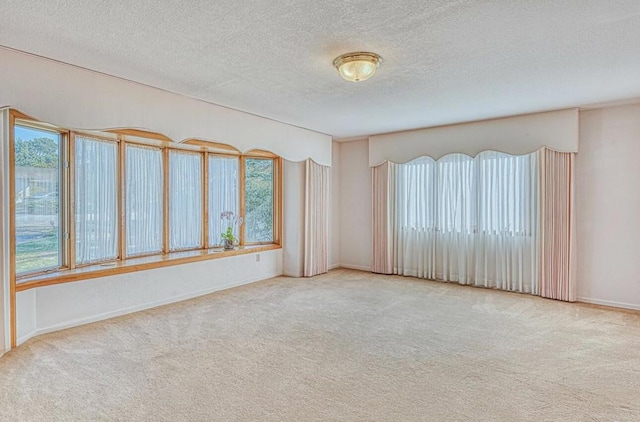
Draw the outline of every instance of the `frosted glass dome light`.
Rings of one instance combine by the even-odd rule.
[[[334,60],[333,64],[344,79],[348,81],[355,82],[365,81],[373,76],[383,59],[378,54],[367,52],[355,52],[341,55]]]

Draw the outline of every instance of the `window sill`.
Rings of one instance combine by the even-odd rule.
[[[16,291],[22,291],[34,288],[109,276],[177,265],[227,257],[280,249],[281,245],[273,244],[266,245],[249,245],[230,251],[219,249],[198,250],[175,252],[168,254],[126,259],[127,260],[88,266],[71,270],[63,270],[35,276],[22,278],[16,281]]]

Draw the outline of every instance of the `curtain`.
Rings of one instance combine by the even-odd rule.
[[[386,243],[386,251],[392,250],[393,273],[398,274],[538,294],[538,276],[539,213],[538,198],[537,154],[518,156],[489,151],[472,158],[463,154],[452,154],[435,161],[431,158],[423,157],[406,164],[398,165],[396,170],[387,174],[389,205],[385,206],[377,191],[384,182],[384,167],[374,172],[374,222],[375,226],[374,237],[374,268],[379,271],[389,269],[375,265],[384,257],[384,266],[389,264],[389,252],[384,255],[376,255]],[[387,211],[387,233],[380,234],[380,226],[384,229],[385,219],[379,215]],[[393,238],[391,242],[383,238],[390,233]],[[383,181],[376,181],[378,175]]]
[[[477,166],[477,196],[475,270],[475,276],[473,281],[476,285],[526,293],[539,294],[539,222],[540,218],[539,197],[538,153],[516,156],[489,151],[479,154],[475,161]]]
[[[432,158],[422,157],[411,162],[397,166],[395,179],[391,178],[390,186],[394,186],[395,192],[390,203],[395,210],[395,221],[392,216],[392,230],[387,234],[393,246],[392,265],[388,271],[397,274],[409,275],[424,278],[435,279],[436,246],[437,208],[436,204],[437,180],[437,164]],[[401,203],[401,197],[405,202]]]
[[[384,274],[393,274],[394,255],[393,232],[395,228],[395,214],[394,187],[396,164],[387,161],[382,164],[373,168],[372,177],[373,196],[372,194],[373,210],[373,272]]]
[[[76,261],[78,265],[114,259],[118,257],[117,179],[118,181],[117,146],[115,142],[76,136],[75,141],[75,234],[76,243],[75,248]]]
[[[203,246],[202,231],[202,156],[197,153],[182,152],[173,150],[169,156],[169,240],[170,250],[178,250],[199,248]]]
[[[209,192],[208,196],[209,210],[209,244],[213,246],[222,244],[221,238],[221,234],[227,230],[227,222],[223,222],[221,215],[224,212],[231,212],[235,217],[240,217],[239,206],[239,159],[232,157],[224,157],[209,155],[208,186]],[[238,237],[239,225],[234,223],[233,228],[234,237]]]
[[[314,163],[311,159],[307,159],[305,165],[305,219],[304,242],[304,259],[303,266],[304,276],[308,277],[327,272],[328,268],[329,193],[330,185],[329,172],[331,168]]]
[[[575,166],[575,154],[558,152],[545,148],[540,152],[541,162],[541,207],[542,211],[541,224],[541,254],[540,265],[541,271],[540,292],[541,296],[549,298],[572,302],[576,300],[576,240],[574,194]]]
[[[141,146],[127,145],[125,150],[126,162],[126,202],[126,256],[144,255],[162,252],[163,242],[163,172],[162,153],[160,149]]]

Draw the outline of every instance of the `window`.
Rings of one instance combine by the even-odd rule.
[[[273,211],[274,187],[274,160],[270,159],[252,158],[246,158],[245,163],[245,204],[246,210],[245,225],[245,234],[247,243],[265,243],[273,241],[273,237],[274,215]]]
[[[473,158],[463,154],[451,154],[436,160],[424,157],[405,164],[396,164],[395,189],[389,193],[396,213],[391,213],[392,234],[394,244],[393,269],[394,273],[524,292],[535,291],[538,270],[537,245],[539,240],[538,153],[520,156],[513,156],[499,152],[485,151]]]
[[[426,231],[436,231],[436,208],[426,205],[435,203],[437,187],[436,182],[436,172],[437,164],[432,158],[426,157],[422,157],[410,162],[398,166],[398,196],[405,199],[405,204],[397,209],[399,220],[401,227],[407,227],[415,230]]]
[[[202,154],[172,150],[169,156],[169,231],[170,251],[198,248],[203,246],[202,237],[202,220],[203,216],[202,195]]]
[[[230,220],[223,220],[222,214],[230,212],[235,216],[240,217],[239,198],[239,159],[234,157],[227,157],[211,155],[209,157],[208,181],[209,225],[209,245],[213,246],[222,245],[221,234],[226,230]],[[241,237],[237,225],[232,224],[233,235],[237,238]]]
[[[224,145],[195,140],[173,145],[164,137],[138,130],[118,130],[102,132],[74,132],[31,120],[11,109],[12,181],[14,235],[11,240],[16,254],[11,269],[22,290],[60,280],[73,281],[112,273],[127,272],[222,256],[222,235],[230,225],[236,242],[236,254],[279,247],[280,234],[280,160],[269,152],[255,150],[245,156]]]
[[[163,244],[163,166],[161,149],[135,145],[127,145],[125,154],[126,160],[126,181],[125,185],[126,197],[126,256],[146,255],[162,252]]]
[[[75,143],[75,245],[76,265],[80,265],[116,259],[118,255],[118,213],[117,184],[118,178],[117,143],[80,136],[75,136]]]
[[[450,154],[436,161],[426,156],[398,166],[398,193],[403,202],[398,205],[402,227],[444,233],[528,235],[532,232],[530,206],[536,206],[535,189],[537,174],[535,154],[516,156],[490,151],[486,151],[473,158],[463,154]]]
[[[15,124],[14,128],[15,202],[15,272],[19,274],[43,271],[62,267],[64,263],[62,251],[62,221],[60,213],[62,153],[63,136],[59,133]]]
[[[514,156],[498,152],[488,151],[479,155],[477,159],[477,184],[478,208],[477,223],[478,231],[487,234],[507,234],[515,236],[525,235],[529,237],[536,228],[532,226],[531,209],[524,204],[533,203],[537,208],[537,199],[536,195],[538,179],[537,157],[535,153],[526,155]]]

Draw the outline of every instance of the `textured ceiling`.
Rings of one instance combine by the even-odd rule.
[[[340,137],[348,137],[597,103],[640,96],[640,0],[395,0],[269,0],[188,0],[122,0],[82,1],[1,0],[0,45],[51,58]],[[382,55],[385,60],[376,77],[366,82],[356,84],[342,81],[331,65],[334,56],[354,50],[370,50]]]

